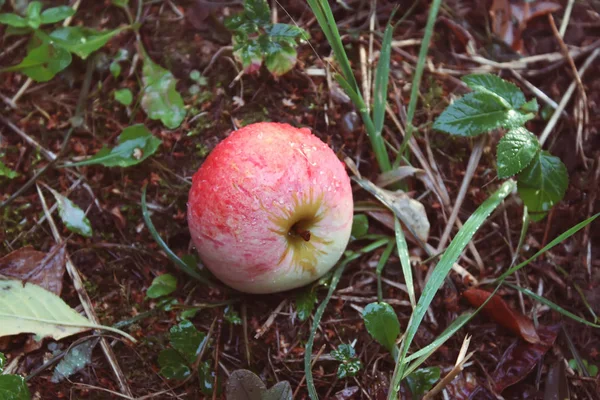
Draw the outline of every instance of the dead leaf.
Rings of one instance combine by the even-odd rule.
[[[59,296],[62,290],[63,278],[65,270],[65,244],[56,245],[47,253],[41,252],[36,250],[30,246],[23,247],[12,252],[0,259],[0,274],[9,277],[35,284]]]
[[[490,301],[485,306],[483,310],[486,314],[499,324],[517,334],[527,342],[535,344],[541,342],[532,321],[528,318],[509,307],[507,303],[498,295],[494,295]],[[491,293],[480,289],[472,288],[465,291],[462,295],[475,307],[479,307],[487,300]]]

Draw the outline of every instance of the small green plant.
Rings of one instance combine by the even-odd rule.
[[[250,73],[259,70],[263,62],[271,73],[276,76],[282,75],[291,70],[296,63],[297,57],[296,47],[301,39],[308,40],[308,33],[303,29],[293,25],[279,23],[273,24],[270,20],[270,9],[266,0],[244,0],[244,11],[226,19],[225,26],[233,32],[234,55],[242,64],[246,72]]]
[[[4,366],[5,368],[6,359],[3,353],[0,353],[0,394],[2,399],[11,400],[28,400],[32,398],[28,387],[23,377],[19,375],[3,374]]]
[[[595,365],[590,363],[585,359],[581,360],[590,377],[596,377],[598,373],[598,366]],[[584,372],[578,363],[576,359],[570,359],[568,362],[569,367],[575,371],[581,376],[585,376]]]
[[[358,372],[361,369],[362,365],[360,361],[356,356],[355,350],[353,346],[348,344],[340,344],[337,349],[331,352],[331,356],[336,360],[340,362],[337,372],[337,378],[342,379],[352,377],[354,377]]]
[[[170,343],[171,347],[161,351],[158,357],[159,366],[161,367],[160,372],[165,378],[180,380],[187,378],[192,372],[196,360],[201,353],[206,343],[206,335],[202,332],[198,331],[194,325],[188,320],[182,320],[179,324],[171,327],[170,332]]]
[[[433,124],[433,128],[453,135],[473,137],[500,128],[508,130],[499,142],[497,148],[497,170],[499,178],[504,179],[517,175],[518,193],[527,207],[532,220],[537,221],[541,220],[551,208],[563,199],[568,183],[568,176],[566,168],[560,159],[543,150],[536,136],[522,126],[533,118],[539,109],[535,99],[527,101],[524,94],[517,86],[494,75],[488,74],[465,75],[462,79],[473,91],[456,100],[443,111]]]

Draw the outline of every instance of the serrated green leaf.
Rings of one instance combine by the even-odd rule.
[[[16,172],[9,168],[1,161],[0,162],[0,177],[4,176],[5,177],[9,179],[13,179],[20,175]]]
[[[174,349],[165,349],[159,353],[158,359],[158,363],[161,368],[159,373],[163,376],[168,379],[182,380],[186,378],[191,374],[191,370],[186,361],[180,353]]]
[[[133,96],[131,90],[127,88],[122,88],[124,89],[119,89],[115,91],[114,96],[115,100],[116,100],[123,105],[128,106],[132,103],[133,99]]]
[[[289,43],[295,43],[296,39],[300,37],[306,40],[308,34],[305,30],[299,27],[298,26],[280,23],[278,23],[265,27],[265,31],[272,41],[285,41]]]
[[[421,399],[425,393],[431,389],[436,382],[440,379],[441,371],[439,367],[428,367],[426,368],[422,368],[415,371],[406,377],[406,381],[412,395],[412,399],[415,400]]]
[[[304,289],[297,295],[295,300],[296,310],[299,320],[303,322],[309,318],[312,313],[316,303],[316,294],[312,287],[308,287]]]
[[[31,395],[24,378],[18,375],[0,375],[0,399],[5,400],[31,400]]]
[[[86,217],[84,212],[79,207],[66,197],[49,187],[46,188],[53,194],[57,202],[59,211],[59,216],[66,227],[71,231],[86,237],[91,237],[93,233],[89,219]]]
[[[527,207],[530,214],[531,219],[537,221],[541,220],[550,209],[554,205],[561,201],[566,191],[568,184],[568,175],[566,167],[558,157],[553,156],[545,150],[537,153],[530,165],[518,175],[518,192],[524,203]]]
[[[77,166],[99,164],[109,167],[116,167],[114,166],[127,167],[140,163],[150,156],[155,153],[161,143],[161,140],[153,136],[143,124],[137,124],[124,129],[118,139],[118,145],[112,149],[104,147],[91,158],[78,162],[67,164],[69,166]]]
[[[24,18],[16,14],[10,13],[1,13],[0,16],[0,24],[3,24],[11,26],[17,28],[24,28],[28,26],[27,20]]]
[[[363,214],[357,214],[353,216],[353,221],[351,233],[351,236],[356,239],[360,238],[368,233],[369,226],[369,222],[367,216]]]
[[[193,363],[201,351],[204,345],[206,337],[204,333],[198,331],[194,325],[188,320],[183,320],[177,325],[171,327],[170,332],[170,342],[173,348],[179,352],[188,363]]]
[[[263,52],[258,42],[253,41],[247,42],[243,42],[239,43],[234,40],[234,55],[236,59],[242,63],[244,69],[247,73],[251,73],[259,70],[263,60]]]
[[[143,73],[143,77],[144,89],[141,101],[142,107],[150,119],[155,120],[160,120],[168,129],[175,129],[181,124],[186,114],[182,97],[176,89],[176,80],[172,73],[151,61],[147,55],[144,60]]]
[[[277,50],[272,50],[266,53],[265,60],[265,64],[268,70],[275,76],[280,76],[290,71],[296,63],[297,59],[297,52],[295,48],[289,45],[285,44],[280,46]]]
[[[521,90],[517,86],[512,83],[502,79],[496,75],[490,74],[473,74],[462,77],[462,79],[473,91],[483,92],[497,96],[502,99],[505,107],[517,110],[526,103],[525,97]]]
[[[41,14],[41,24],[49,24],[58,22],[63,20],[74,15],[76,10],[68,6],[59,6],[44,10]]]
[[[249,20],[245,17],[244,13],[240,13],[224,19],[224,24],[226,28],[236,33],[237,35],[242,36],[247,38],[248,35],[258,32],[258,26],[253,22]]]
[[[252,21],[259,26],[264,26],[270,23],[270,9],[268,4],[266,0],[244,0],[244,13],[247,19]]]
[[[94,29],[82,27],[61,27],[50,33],[50,37],[55,41],[57,45],[78,56],[85,59],[94,52],[102,47],[113,37],[122,31],[127,28],[121,28],[105,31],[98,31]]]
[[[363,312],[363,319],[368,332],[375,340],[387,349],[390,353],[394,352],[395,346],[395,342],[400,333],[400,324],[394,309],[388,304],[384,302],[368,303]]]
[[[433,128],[451,134],[462,136],[475,136],[500,127],[511,129],[521,126],[527,121],[533,118],[533,114],[526,114],[510,109],[506,109],[495,96],[488,93],[480,92],[471,92],[460,98],[446,108],[440,115],[433,124]]]
[[[0,282],[0,337],[25,333],[34,333],[38,339],[49,337],[58,340],[88,330],[91,322],[68,306],[62,299],[51,292],[31,283],[24,284],[19,280],[5,280]]]
[[[32,49],[23,60],[22,62],[14,66],[2,69],[0,72],[7,71],[19,71],[27,76],[37,82],[45,82],[51,80],[59,72],[63,70],[70,65],[72,58],[69,52],[61,48],[48,43],[42,43],[39,47]]]
[[[154,278],[152,284],[148,289],[146,294],[148,298],[152,298],[153,299],[168,295],[169,294],[176,290],[177,283],[177,279],[172,275],[167,273]]]
[[[497,161],[498,177],[502,179],[512,176],[520,172],[530,164],[540,149],[540,145],[536,136],[521,126],[506,133],[499,142],[497,148]]]
[[[56,367],[50,382],[56,383],[60,382],[74,374],[84,369],[87,365],[91,364],[91,359],[92,353],[97,341],[93,340],[88,340],[82,343],[81,343],[70,349],[65,356]]]

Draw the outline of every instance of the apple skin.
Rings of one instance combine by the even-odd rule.
[[[287,124],[264,122],[246,126],[233,133],[217,145],[194,175],[188,201],[188,224],[192,239],[203,263],[216,277],[229,286],[243,292],[261,294],[279,292],[303,286],[321,277],[337,263],[346,248],[351,232],[353,212],[353,200],[350,180],[343,164],[328,146],[306,128],[299,129]]]

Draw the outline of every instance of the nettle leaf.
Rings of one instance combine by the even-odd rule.
[[[42,43],[39,47],[32,49],[23,60],[20,64],[0,70],[0,72],[17,71],[21,72],[36,82],[45,82],[51,80],[59,72],[63,70],[70,65],[72,58],[70,53],[60,47],[55,46],[49,43]]]
[[[144,60],[143,73],[144,90],[141,101],[142,107],[150,119],[159,120],[169,129],[175,129],[181,124],[185,117],[186,113],[182,97],[176,89],[176,80],[172,73],[151,61],[147,55]]]
[[[412,395],[412,399],[415,400],[421,399],[425,393],[431,389],[436,382],[440,379],[441,373],[440,367],[428,367],[426,368],[421,368],[416,370],[406,377],[406,381]]]
[[[259,70],[262,64],[263,58],[263,52],[259,43],[255,41],[245,41],[241,42],[234,38],[234,55],[237,60],[241,62],[246,73],[252,73]]]
[[[315,291],[312,287],[308,287],[298,293],[295,300],[296,310],[299,320],[303,322],[307,320],[313,312],[317,299]]]
[[[25,333],[32,333],[36,335],[36,340],[48,337],[58,340],[90,329],[90,321],[71,308],[59,297],[51,292],[31,283],[24,283],[19,280],[2,280],[0,284],[0,337]]]
[[[368,303],[363,312],[363,319],[368,332],[374,339],[392,353],[394,352],[395,342],[400,333],[400,324],[394,309],[388,304],[384,302]]]
[[[523,127],[519,127],[506,133],[499,142],[497,148],[497,161],[498,177],[502,179],[510,177],[518,173],[528,166],[540,149],[540,145],[536,136]]]
[[[161,143],[161,140],[153,136],[149,130],[142,124],[137,124],[124,129],[118,139],[118,145],[112,149],[104,147],[91,158],[77,162],[68,164],[68,166],[77,166],[99,164],[109,167],[116,167],[114,166],[127,167],[140,163],[150,156],[155,153]]]
[[[165,349],[159,353],[158,359],[158,363],[161,368],[159,373],[163,376],[168,379],[182,380],[186,378],[191,374],[191,370],[186,361],[180,353],[174,349]]]
[[[86,237],[91,237],[93,233],[89,219],[86,217],[84,212],[74,203],[65,196],[64,196],[48,186],[47,188],[54,196],[57,202],[59,211],[59,216],[66,227],[71,231]]]
[[[345,344],[340,344],[337,349],[331,352],[331,356],[335,359],[341,363],[338,367],[337,375],[339,379],[342,379],[355,376],[357,372],[361,369],[362,365],[360,361],[356,358],[356,354],[354,349],[351,345]]]
[[[546,151],[538,152],[529,166],[518,175],[518,192],[524,203],[527,207],[531,218],[535,221],[541,220],[549,209],[563,199],[568,183],[568,175],[566,167],[558,157],[553,156]]]
[[[443,111],[433,124],[433,128],[451,134],[462,136],[475,136],[500,127],[511,129],[521,126],[527,121],[535,116],[529,113],[523,113],[519,111],[506,108],[495,95],[483,92],[471,92],[453,102]]]
[[[348,344],[340,344],[337,349],[331,352],[331,356],[338,361],[342,362],[351,360],[352,359],[356,357],[355,348]]]
[[[82,27],[62,27],[50,33],[50,37],[55,41],[57,45],[78,56],[85,59],[94,52],[102,47],[113,37],[126,28],[121,28],[113,30],[103,31],[99,31],[94,29]]]
[[[0,375],[0,398],[3,400],[31,400],[31,395],[24,378],[18,375],[12,375]]]
[[[224,24],[227,29],[231,30],[239,35],[244,35],[246,36],[258,32],[258,26],[254,22],[250,20],[245,17],[244,13],[240,13],[224,19]]]
[[[0,24],[3,24],[8,25],[12,27],[19,28],[24,28],[28,27],[28,23],[26,19],[16,14],[12,13],[1,13],[0,16]]]
[[[115,91],[114,96],[115,100],[116,100],[123,105],[128,106],[132,103],[133,99],[133,96],[131,90],[127,88],[122,88],[124,89],[119,89]]]
[[[191,322],[187,320],[183,320],[177,325],[171,327],[170,332],[170,342],[173,348],[179,352],[186,360],[190,364],[194,362],[202,349],[205,342],[206,336],[203,332],[199,332]]]
[[[1,161],[0,162],[0,177],[4,176],[5,177],[9,179],[13,179],[20,175],[19,174],[18,172],[14,171],[8,167]]]
[[[148,298],[152,298],[153,299],[168,295],[176,290],[177,283],[177,279],[172,275],[167,273],[159,276],[154,279],[151,285],[148,289],[146,294]]]
[[[58,22],[63,20],[74,15],[76,10],[68,6],[59,6],[57,7],[50,8],[42,12],[41,17],[41,24],[49,24]]]
[[[521,90],[517,86],[510,82],[506,81],[495,75],[491,74],[472,74],[463,77],[462,80],[473,90],[477,92],[483,92],[498,96],[503,102],[505,107],[517,110],[526,103],[525,97]]]
[[[244,0],[244,13],[247,19],[251,20],[256,24],[260,26],[264,26],[270,23],[270,9],[268,4],[266,0]]]

